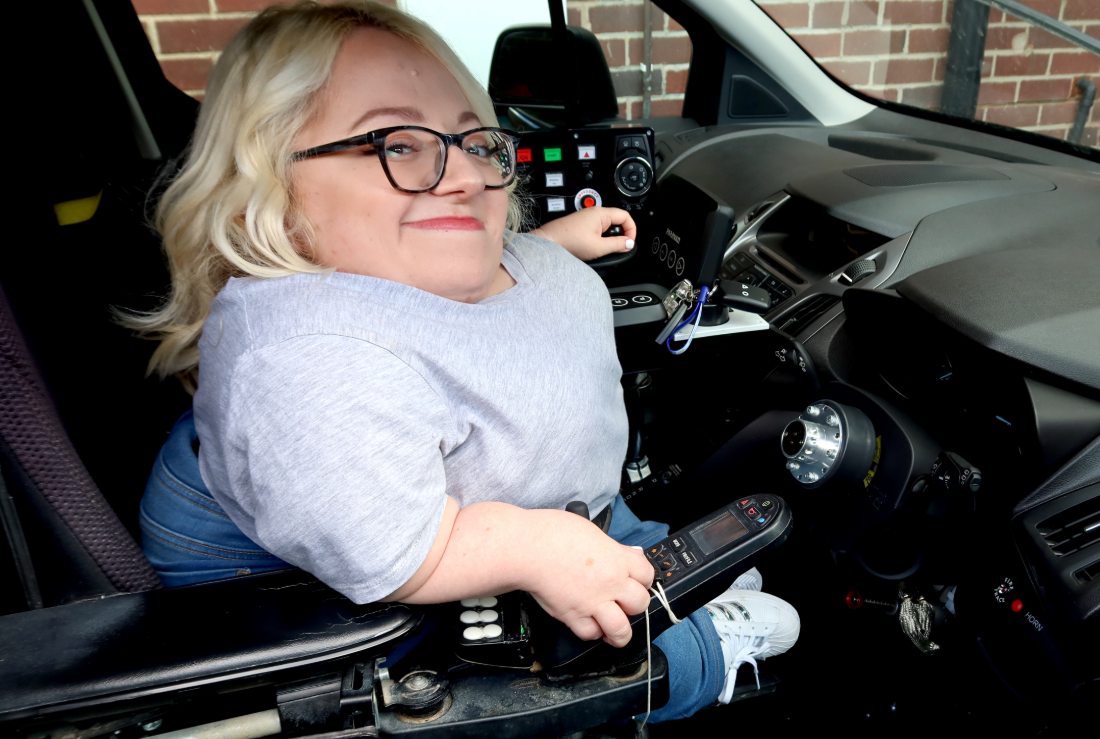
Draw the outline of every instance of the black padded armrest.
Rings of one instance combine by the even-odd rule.
[[[183,588],[121,595],[0,617],[0,723],[67,708],[166,692],[274,672],[370,650],[395,641],[419,626],[423,612],[401,604],[356,605],[302,571],[292,570]]]

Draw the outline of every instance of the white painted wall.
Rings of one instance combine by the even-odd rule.
[[[483,86],[487,85],[493,51],[500,32],[506,28],[515,25],[550,22],[548,0],[424,0],[399,0],[399,8],[426,22],[446,40]]]

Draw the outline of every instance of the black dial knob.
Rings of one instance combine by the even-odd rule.
[[[615,183],[621,193],[629,197],[636,197],[645,193],[651,185],[653,176],[652,167],[643,157],[630,157],[621,161],[618,165],[615,172]]]

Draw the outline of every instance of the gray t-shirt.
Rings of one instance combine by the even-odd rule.
[[[473,305],[454,301],[399,283],[354,274],[302,275],[274,279],[232,278],[214,300],[200,340],[200,377],[194,404],[201,476],[218,502],[245,534],[268,551],[312,574],[360,604],[384,597],[405,583],[423,562],[437,534],[448,494],[462,506],[496,500],[527,508],[562,508],[571,500],[584,500],[595,514],[617,494],[628,434],[608,291],[595,273],[556,243],[527,234],[517,235],[503,253],[502,264],[517,282],[512,288]]]

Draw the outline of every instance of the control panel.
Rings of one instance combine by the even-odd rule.
[[[747,253],[739,251],[734,253],[730,259],[722,266],[720,274],[721,279],[731,280],[762,288],[770,293],[772,300],[772,307],[777,306],[794,295],[794,289],[780,280],[770,272],[750,258]]]
[[[557,129],[524,132],[517,147],[518,176],[526,193],[533,201],[537,210],[534,214],[540,224],[582,209],[599,206],[618,207],[630,211],[640,211],[654,182],[653,156],[654,148],[654,133],[649,127],[616,126],[604,128]]]

